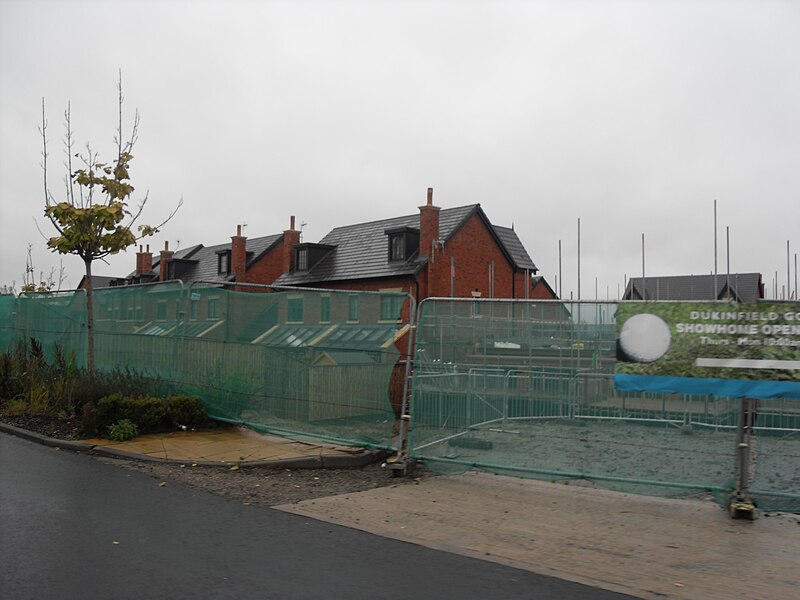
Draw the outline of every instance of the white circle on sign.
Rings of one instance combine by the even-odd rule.
[[[632,362],[648,363],[659,359],[666,353],[670,346],[671,338],[669,327],[663,319],[656,315],[644,313],[629,318],[622,327],[619,340],[621,349]]]

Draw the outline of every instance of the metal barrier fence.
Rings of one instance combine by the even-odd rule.
[[[170,383],[175,391],[200,396],[215,417],[267,431],[291,433],[384,448],[396,447],[396,413],[405,413],[409,361],[401,360],[418,314],[410,412],[409,452],[434,468],[445,470],[479,468],[545,479],[585,479],[615,489],[659,495],[681,495],[711,492],[721,500],[739,485],[742,476],[763,509],[800,511],[800,399],[761,400],[753,404],[725,397],[617,391],[612,383],[616,354],[616,303],[427,299],[416,312],[412,299],[404,294],[285,289],[264,293],[230,291],[217,286],[176,283],[97,290],[95,298],[96,367],[101,370],[131,369]],[[55,345],[85,361],[85,294],[42,294],[0,299],[0,351],[21,338],[35,338],[50,356]],[[743,433],[747,433],[747,453],[741,452]]]
[[[227,290],[217,285],[200,284],[187,286],[178,282],[94,290],[95,367],[100,371],[129,370],[168,383],[174,392],[201,397],[213,417],[266,431],[316,437],[329,440],[391,449],[396,415],[391,402],[401,404],[402,397],[390,398],[389,389],[402,392],[390,383],[402,379],[401,346],[408,343],[408,326],[401,322],[402,311],[414,313],[413,300],[406,294],[270,288],[247,286],[249,292]],[[0,332],[0,351],[9,348],[16,339],[36,339],[50,360],[57,345],[84,366],[86,358],[86,296],[82,293],[25,295],[0,303],[0,309],[7,317]]]
[[[473,467],[536,478],[586,480],[617,490],[667,496],[712,493],[723,502],[737,486],[743,400],[725,397],[616,391],[613,381],[616,346],[615,303],[434,299],[420,303],[411,402],[410,453],[433,468],[451,472]],[[746,457],[747,484],[761,509],[800,511],[800,399],[759,400]]]

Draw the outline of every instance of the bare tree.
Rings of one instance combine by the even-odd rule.
[[[129,136],[123,136],[123,105],[122,78],[120,73],[118,84],[118,124],[115,138],[116,156],[111,163],[101,162],[99,154],[87,143],[83,153],[74,151],[74,134],[71,128],[71,107],[69,103],[64,113],[65,129],[66,174],[64,198],[58,202],[48,187],[47,158],[47,124],[44,98],[42,102],[42,124],[40,128],[43,143],[42,160],[45,201],[44,215],[48,217],[58,234],[48,239],[47,246],[56,253],[78,255],[84,261],[87,298],[87,367],[90,373],[94,372],[93,306],[92,263],[134,245],[138,239],[155,234],[163,225],[173,218],[182,204],[182,199],[161,223],[155,226],[136,224],[149,198],[147,192],[132,212],[128,208],[128,202],[134,189],[130,182],[129,169],[133,156],[132,152],[138,136],[139,114],[136,110]],[[73,171],[73,157],[80,161],[81,167]]]

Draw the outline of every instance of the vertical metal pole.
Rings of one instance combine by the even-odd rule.
[[[787,299],[791,298],[791,284],[790,261],[790,242],[788,239],[786,243],[787,253]]]
[[[726,280],[727,294],[731,296],[730,279],[730,247],[729,226],[726,226]]]
[[[558,249],[558,263],[559,267],[558,274],[558,292],[559,298],[563,299],[563,295],[562,282],[563,282],[562,275],[562,248],[561,241],[559,238]]]
[[[450,297],[455,297],[455,273],[454,258],[455,257],[451,256],[450,263]]]
[[[641,236],[642,254],[642,299],[646,301],[646,293],[645,270],[645,235],[643,232]]]
[[[797,253],[795,253],[794,256],[794,274],[795,284],[794,299],[796,300],[800,299],[800,296],[798,296],[798,280],[797,257]]]
[[[713,283],[714,287],[712,299],[717,300],[718,298],[717,275],[717,208],[717,201],[715,198],[714,203],[714,274]]]
[[[755,442],[754,430],[758,400],[745,397],[741,399],[739,419],[737,430],[736,465],[736,488],[731,495],[729,505],[730,516],[734,518],[746,518],[753,519],[755,515],[755,505],[749,491],[751,473],[750,468],[753,455],[752,448]]]
[[[580,300],[581,298],[581,246],[580,223],[580,218],[578,218],[577,223],[577,299]]]

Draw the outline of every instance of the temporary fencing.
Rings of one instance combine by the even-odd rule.
[[[184,285],[177,283],[97,289],[94,293],[95,368],[102,371],[129,370],[168,383],[174,392],[199,396],[214,417],[265,431],[318,437],[327,440],[386,448],[391,448],[395,415],[389,393],[393,379],[403,381],[398,345],[409,328],[400,323],[401,312],[411,300],[404,294],[291,289],[272,290],[257,286],[235,286],[249,291],[234,291],[207,284]],[[10,308],[1,302],[0,309],[9,312],[6,329],[0,332],[0,339],[7,348],[15,338],[37,339],[46,355],[51,357],[56,345],[85,365],[86,349],[86,293],[21,295]]]
[[[237,284],[237,291],[209,284],[159,284],[95,290],[94,299],[95,362],[97,370],[132,370],[167,383],[173,391],[200,396],[215,418],[267,431],[384,448],[397,447],[393,429],[405,398],[409,362],[402,360],[412,332],[416,331],[408,451],[432,468],[450,473],[473,467],[522,476],[554,480],[585,480],[616,490],[670,496],[712,493],[723,502],[745,474],[752,495],[763,510],[800,511],[800,400],[788,398],[753,401],[719,396],[620,391],[613,383],[617,352],[617,303],[467,299],[426,299],[416,312],[411,298],[405,294],[266,288]],[[57,345],[84,365],[86,354],[86,293],[0,296],[0,349],[10,348],[16,339],[35,339],[51,359]],[[748,453],[741,453],[742,424],[749,415],[753,437],[748,439]]]
[[[612,302],[586,302],[426,299],[419,306],[411,405],[412,425],[409,437],[410,452],[431,467],[448,473],[474,468],[551,480],[584,480],[616,490],[666,496],[678,496],[711,492],[722,502],[736,486],[738,427],[743,405],[740,398],[617,391],[612,380],[616,361],[616,304]],[[800,399],[761,400],[755,425],[755,451],[748,454],[751,491],[761,509],[800,511]]]

